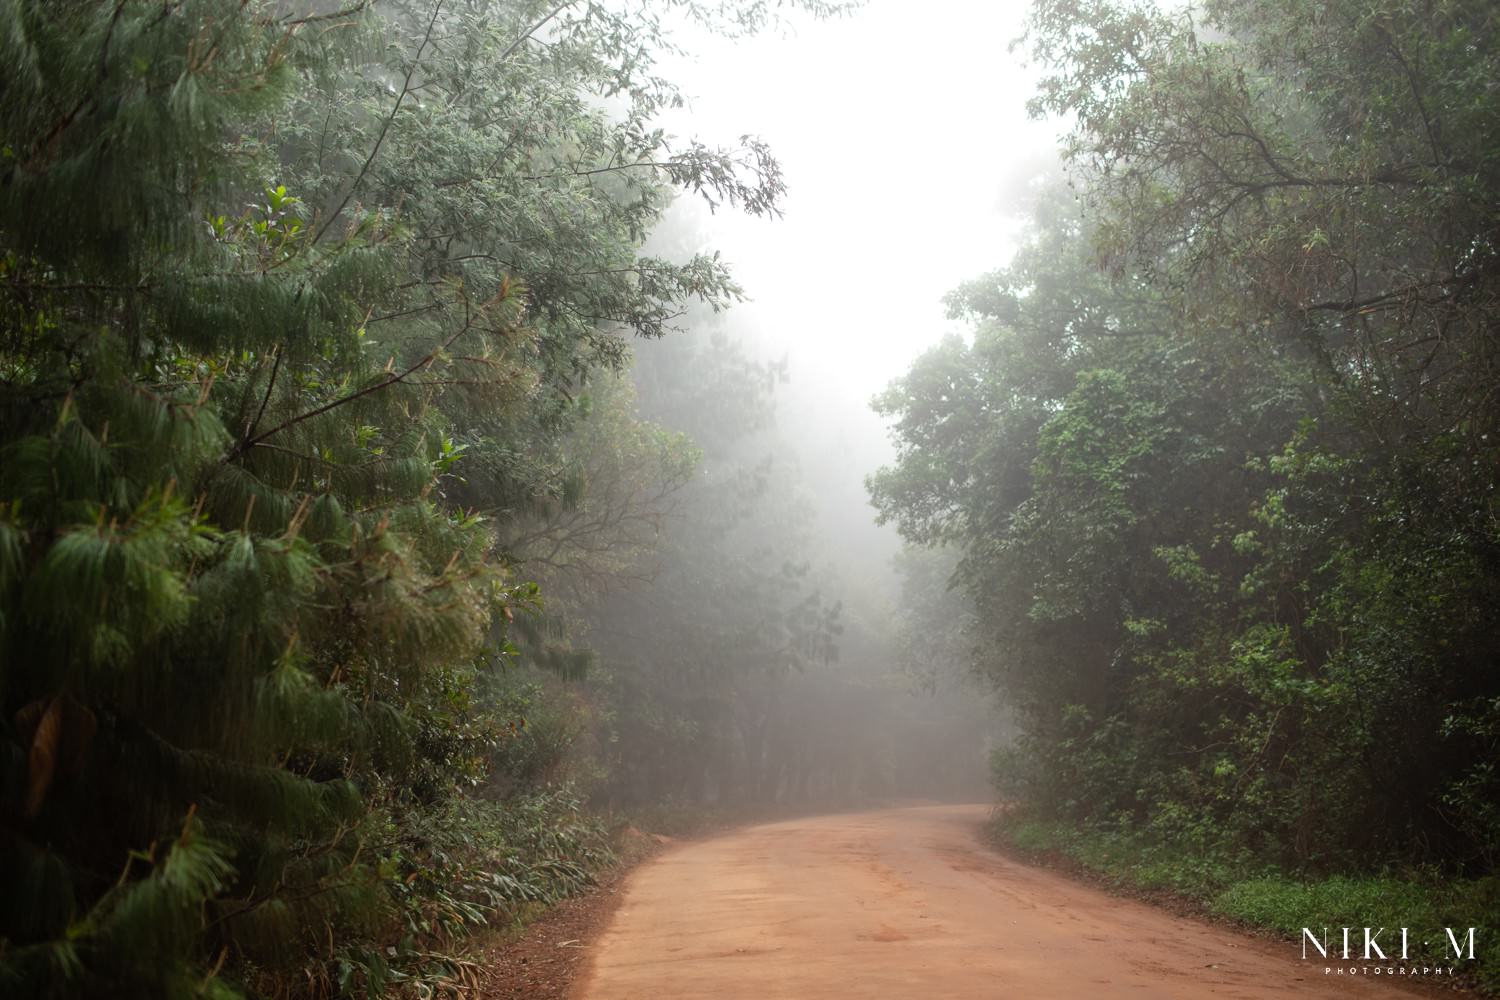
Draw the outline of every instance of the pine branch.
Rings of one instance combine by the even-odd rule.
[[[253,435],[263,416],[273,391],[282,357],[281,345],[278,344],[275,349],[272,369],[270,373],[267,386],[259,407],[254,417],[246,426],[244,436],[247,440]]]
[[[412,375],[430,365],[455,342],[472,328],[472,317],[468,317],[464,324],[444,341],[419,360],[399,373],[389,373],[385,379],[283,421],[263,433],[245,439],[227,454],[223,461],[228,462],[280,432],[396,384],[402,383]]]
[[[108,53],[117,26],[126,6],[126,0],[118,0],[113,13],[100,50],[98,79],[102,81],[108,76]]]

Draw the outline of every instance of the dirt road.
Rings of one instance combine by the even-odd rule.
[[[940,806],[821,817],[763,825],[669,850],[630,877],[622,905],[594,950],[592,966],[574,994],[584,1000],[743,1000],[839,998],[1017,998],[1021,1000],[1129,998],[1413,997],[1381,977],[1325,977],[1323,961],[1301,961],[1295,944],[1255,939],[1114,896],[1053,873],[1012,862],[982,848],[976,838],[984,807]]]

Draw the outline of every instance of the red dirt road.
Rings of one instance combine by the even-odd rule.
[[[769,824],[670,849],[632,874],[614,920],[593,948],[592,965],[574,993],[583,1000],[762,1000],[770,998],[1019,998],[1025,1000],[1092,998],[1369,998],[1373,1000],[1430,995],[1402,990],[1383,976],[1325,976],[1323,960],[1301,961],[1297,944],[1255,939],[1109,894],[1053,873],[1013,862],[981,847],[976,836],[987,809],[979,806],[938,806],[819,817]]]

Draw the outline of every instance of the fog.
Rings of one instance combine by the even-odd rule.
[[[991,931],[1035,918],[1046,882],[982,858],[975,825],[1020,852],[1057,851],[1109,878],[1276,932],[1348,924],[1414,930],[1411,966],[1498,984],[1492,936],[1500,825],[1500,88],[1495,3],[870,0],[214,0],[168,3],[11,3],[0,23],[0,908],[0,993],[41,997],[471,995],[496,937],[669,837],[744,822],[738,853],[689,846],[642,870],[674,893],[607,892],[667,947],[621,946],[631,971],[707,995],[845,996],[851,989],[975,996],[1008,968]],[[1135,962],[1169,982],[1293,983],[1195,950]],[[528,975],[606,954],[572,916],[536,930]],[[1114,937],[1073,965],[1116,976]],[[685,926],[713,978],[683,972]],[[927,962],[931,943],[998,963]],[[800,953],[834,988],[792,980]],[[885,875],[911,866],[929,872],[898,893]],[[1021,995],[1069,995],[1053,976]],[[892,988],[862,976],[879,953]]]
[[[661,122],[672,133],[727,145],[746,132],[768,140],[788,180],[780,218],[757,218],[683,194],[656,229],[647,250],[679,258],[699,249],[720,252],[749,297],[723,314],[693,311],[666,340],[634,342],[642,414],[705,445],[704,465],[662,524],[665,568],[645,584],[612,592],[581,615],[613,683],[643,684],[656,704],[696,684],[698,702],[679,705],[677,718],[695,737],[659,756],[660,731],[616,745],[610,801],[686,800],[845,804],[895,797],[986,798],[989,750],[1002,738],[1003,714],[970,669],[962,597],[946,588],[952,558],[911,556],[897,572],[902,545],[892,526],[877,526],[864,479],[892,458],[888,432],[869,401],[925,349],[963,326],[948,319],[941,299],[958,281],[999,267],[1013,254],[1029,190],[1056,159],[1057,126],[1029,119],[1025,106],[1034,78],[1008,45],[1020,32],[1024,5],[876,3],[828,21],[792,16],[780,31],[735,40],[683,29],[683,53],[664,59],[662,68],[689,99]],[[714,617],[685,631],[756,629],[805,600],[816,600],[827,618],[827,648],[748,683],[733,661],[767,653],[763,634],[743,645],[709,641],[663,681],[659,645],[633,631],[643,617],[670,634],[674,618]],[[706,413],[679,398],[711,355],[725,354],[776,367],[767,424],[721,436],[722,407]],[[733,591],[723,577],[757,564],[796,567],[798,596],[777,611],[776,587],[739,580],[745,592],[723,605],[670,608],[674,589],[704,582]],[[703,528],[750,469],[777,483],[757,501],[784,516],[745,513],[726,534],[703,540]],[[811,632],[791,627],[784,640],[805,643]],[[950,635],[926,635],[935,620],[952,627]],[[743,607],[758,600],[766,607],[738,622]],[[691,537],[696,555],[671,552]]]
[[[1007,263],[1026,220],[1027,192],[1057,161],[1058,125],[1030,117],[1025,109],[1037,76],[1010,43],[1020,35],[1027,4],[878,0],[838,18],[820,21],[794,14],[780,31],[733,40],[687,29],[683,55],[664,60],[664,70],[689,96],[688,106],[663,118],[668,130],[726,143],[745,132],[769,140],[789,180],[782,218],[760,219],[684,196],[675,203],[661,230],[695,232],[698,244],[722,252],[750,297],[731,312],[728,326],[756,355],[787,361],[789,382],[778,394],[777,413],[817,494],[818,532],[855,580],[884,583],[882,597],[894,599],[889,561],[899,546],[894,530],[876,528],[862,480],[891,456],[886,428],[868,404],[925,349],[965,325],[949,319],[941,300],[959,282]]]
[[[794,17],[783,32],[735,40],[691,34],[683,40],[692,55],[666,62],[664,69],[690,97],[689,106],[664,120],[670,131],[728,142],[745,132],[769,140],[789,179],[783,219],[754,219],[727,209],[709,215],[701,203],[684,197],[677,206],[729,260],[754,300],[738,310],[737,321],[756,330],[770,352],[784,351],[803,379],[817,382],[831,399],[827,414],[863,414],[865,401],[950,328],[939,299],[959,281],[992,269],[1009,260],[1022,224],[1017,197],[1035,174],[1056,160],[1057,123],[1031,120],[1025,111],[1036,77],[1009,45],[1021,33],[1026,4],[878,0],[843,17],[822,21]]]

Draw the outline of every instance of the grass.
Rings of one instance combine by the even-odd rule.
[[[1168,891],[1203,908],[1209,914],[1300,940],[1304,927],[1321,937],[1326,927],[1336,945],[1343,927],[1391,928],[1379,940],[1387,955],[1398,953],[1401,927],[1409,928],[1410,958],[1413,964],[1463,965],[1471,984],[1487,995],[1500,996],[1500,878],[1454,879],[1429,871],[1374,875],[1336,875],[1305,879],[1256,861],[1251,856],[1229,857],[1184,850],[1179,846],[1120,831],[1074,827],[1063,823],[1002,816],[990,828],[998,844],[1035,858],[1060,856],[1122,890],[1141,892]],[[1477,961],[1456,963],[1443,928],[1454,928],[1461,939],[1469,926],[1476,926]],[[1355,930],[1355,938],[1362,948],[1362,934]]]

